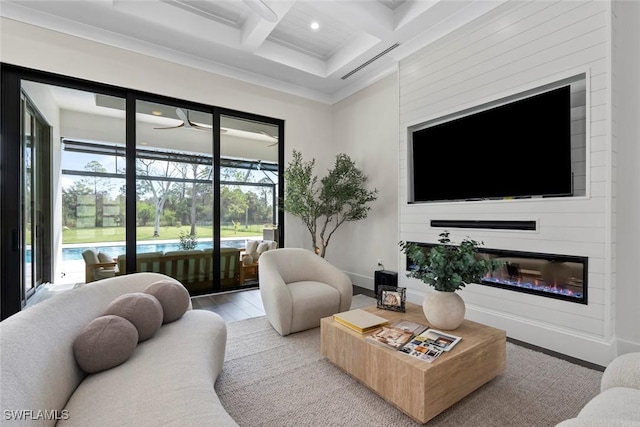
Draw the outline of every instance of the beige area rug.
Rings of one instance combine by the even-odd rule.
[[[264,316],[228,324],[228,340],[225,364],[216,384],[216,391],[224,407],[240,426],[323,426],[376,426],[383,427],[419,425],[321,356],[319,328],[282,337],[271,327]],[[555,426],[558,422],[574,417],[589,400],[598,393],[602,373],[519,346],[507,342],[507,366],[505,372],[430,421],[427,426],[466,426],[473,427],[496,426]],[[371,298],[359,295],[354,298],[353,308],[369,305],[376,302]]]

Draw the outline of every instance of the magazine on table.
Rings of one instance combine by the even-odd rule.
[[[424,331],[428,326],[406,320],[400,320],[388,325],[383,326],[364,339],[375,344],[380,344],[398,350],[416,335]]]
[[[430,363],[444,352],[448,351],[460,341],[461,337],[456,336],[433,329],[427,329],[412,339],[403,346],[400,351],[411,356]]]
[[[420,334],[425,337],[425,342],[432,347],[434,347],[443,351],[450,351],[461,339],[461,337],[442,332],[434,329],[429,329]]]
[[[408,355],[430,363],[443,353],[443,351],[437,348],[431,346],[427,344],[424,340],[422,336],[416,336],[409,342],[402,347],[400,351]]]

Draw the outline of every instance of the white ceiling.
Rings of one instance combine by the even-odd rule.
[[[365,0],[353,1],[331,0],[262,0],[277,15],[273,22],[258,15],[248,6],[261,0],[72,0],[68,1],[50,0],[0,0],[0,15],[9,18],[168,60],[327,103],[333,103],[359,90],[396,69],[399,60],[502,4],[506,0]],[[396,44],[400,45],[344,79],[342,77]],[[312,31],[310,23],[317,21],[320,29]]]

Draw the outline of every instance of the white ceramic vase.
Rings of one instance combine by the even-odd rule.
[[[464,300],[455,292],[447,292],[432,290],[427,292],[423,301],[423,311],[430,325],[436,329],[447,330],[453,330],[459,327],[463,323],[465,312],[465,307]]]

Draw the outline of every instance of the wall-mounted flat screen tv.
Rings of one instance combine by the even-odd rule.
[[[442,122],[409,129],[411,181],[409,199],[413,203],[441,201],[561,196],[572,195],[571,146],[570,86],[566,86]]]

